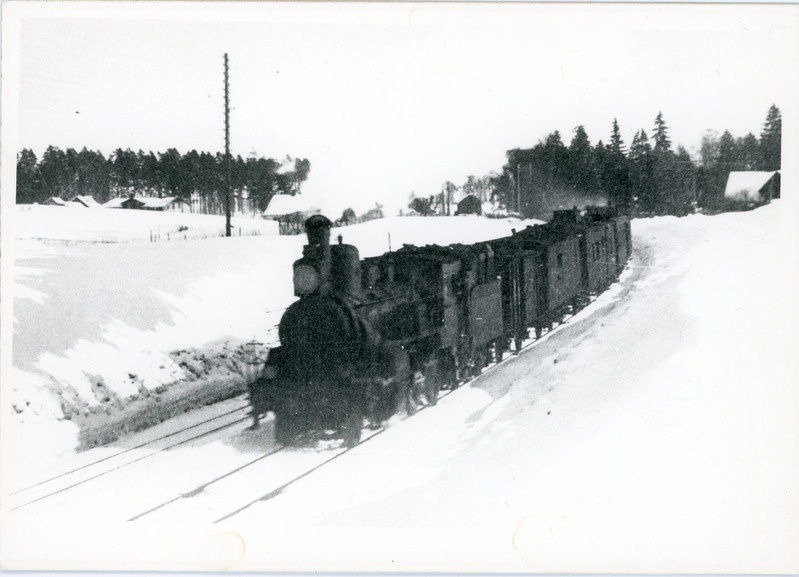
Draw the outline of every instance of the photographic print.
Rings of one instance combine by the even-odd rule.
[[[799,570],[797,380],[796,106],[799,84],[799,9],[796,5],[680,4],[190,2],[7,2],[2,12],[2,319],[0,339],[3,570],[134,571],[625,573],[794,573]]]

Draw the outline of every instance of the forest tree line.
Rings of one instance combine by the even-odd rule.
[[[555,209],[606,203],[636,216],[661,215],[685,215],[699,208],[712,211],[724,209],[724,191],[729,173],[733,171],[775,171],[780,169],[781,147],[781,113],[775,104],[768,111],[759,139],[751,133],[737,138],[725,130],[720,136],[712,131],[705,134],[697,157],[693,158],[682,145],[673,146],[663,114],[658,112],[649,135],[643,128],[636,132],[628,148],[622,138],[618,122],[614,118],[607,143],[592,144],[583,126],[576,127],[567,146],[557,130],[531,148],[507,150],[501,173],[494,173],[478,178],[471,176],[460,188],[449,181],[443,185],[440,193],[425,198],[412,195],[409,208],[420,214],[454,214],[453,198],[471,193],[483,200],[491,200],[509,212],[529,217],[543,217]]]
[[[132,195],[163,197],[174,196],[193,204],[202,213],[223,214],[228,168],[225,155],[221,153],[198,152],[194,149],[182,155],[174,148],[158,153],[117,149],[107,158],[100,152],[84,148],[78,152],[71,148],[64,150],[50,145],[39,160],[31,149],[23,149],[17,156],[17,174],[16,203],[21,204],[43,203],[53,196],[68,200],[78,195],[90,196],[100,203],[104,203],[112,198]],[[237,155],[230,158],[230,187],[238,207],[247,206],[248,210],[263,211],[274,194],[297,194],[311,169],[308,159],[288,159],[282,162],[253,155],[245,159]]]

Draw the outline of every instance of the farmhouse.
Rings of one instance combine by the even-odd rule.
[[[729,174],[724,194],[726,199],[752,204],[767,203],[772,199],[780,197],[780,172],[752,171],[734,171]]]
[[[300,234],[304,232],[304,222],[310,216],[321,212],[319,208],[311,207],[307,199],[297,195],[275,195],[271,199],[266,209],[262,214],[265,219],[277,221],[279,226],[279,234],[284,235]]]
[[[475,195],[467,195],[462,200],[457,203],[457,208],[455,215],[460,215],[473,214],[478,215],[482,214],[482,203]]]

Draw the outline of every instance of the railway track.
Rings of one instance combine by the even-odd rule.
[[[64,471],[11,492],[8,497],[8,512],[14,511],[49,498],[136,463],[227,429],[249,420],[247,413],[248,405],[244,398],[240,396],[238,405],[234,408],[134,445],[91,460],[86,463],[71,467]]]
[[[385,426],[372,430],[364,429],[361,442],[349,448],[339,447],[325,451],[304,450],[290,450],[286,447],[279,447],[268,453],[257,457],[237,468],[219,475],[129,518],[130,522],[150,517],[153,521],[157,514],[166,514],[169,507],[168,517],[218,523],[228,520],[242,513],[254,505],[278,497],[298,482],[375,438],[385,431]],[[516,355],[507,352],[503,359],[484,368],[480,374],[460,384],[458,388],[475,383]],[[519,353],[546,339],[562,325],[568,322],[575,315],[569,315],[555,327],[538,338],[525,341]],[[458,389],[441,391],[439,401]],[[248,477],[236,480],[235,474],[242,473],[248,468]],[[431,406],[425,404],[409,419]]]

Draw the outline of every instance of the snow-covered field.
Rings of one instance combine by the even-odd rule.
[[[217,485],[189,493],[198,483],[269,449],[267,436],[243,430],[171,450],[131,473],[109,473],[92,486],[4,515],[3,563],[8,567],[134,569],[332,570],[763,573],[796,572],[799,529],[799,429],[797,425],[797,262],[795,221],[780,201],[747,213],[633,221],[634,257],[619,284],[530,349],[441,400],[438,406],[395,424],[377,437],[266,499],[254,500],[270,490],[269,479],[281,473],[266,465],[252,478],[232,476],[226,492]],[[16,244],[14,374],[3,386],[6,401],[26,404],[20,412],[4,406],[3,471],[33,474],[35,455],[70,449],[76,438],[62,420],[64,442],[39,449],[31,432],[58,415],[43,380],[67,383],[81,399],[102,404],[88,375],[100,375],[122,395],[132,366],[144,388],[180,376],[169,353],[176,348],[218,352],[218,343],[269,342],[269,328],[291,297],[289,265],[300,253],[301,238],[246,237],[173,243],[61,244],[22,240]],[[505,234],[519,223],[453,218],[378,221],[341,231],[367,255],[382,252],[391,244],[466,241]],[[174,504],[135,522],[124,522],[140,505],[182,495]],[[211,526],[222,512],[252,502],[250,507]],[[279,461],[286,467],[308,455],[298,452]],[[134,447],[133,437],[114,446]],[[90,459],[92,450],[70,458]]]
[[[14,208],[13,233],[16,238],[64,241],[99,242],[122,242],[134,240],[165,241],[208,238],[225,236],[225,217],[192,213],[94,208],[71,206],[18,205]],[[233,235],[278,235],[276,222],[253,218],[233,217],[231,221]]]

